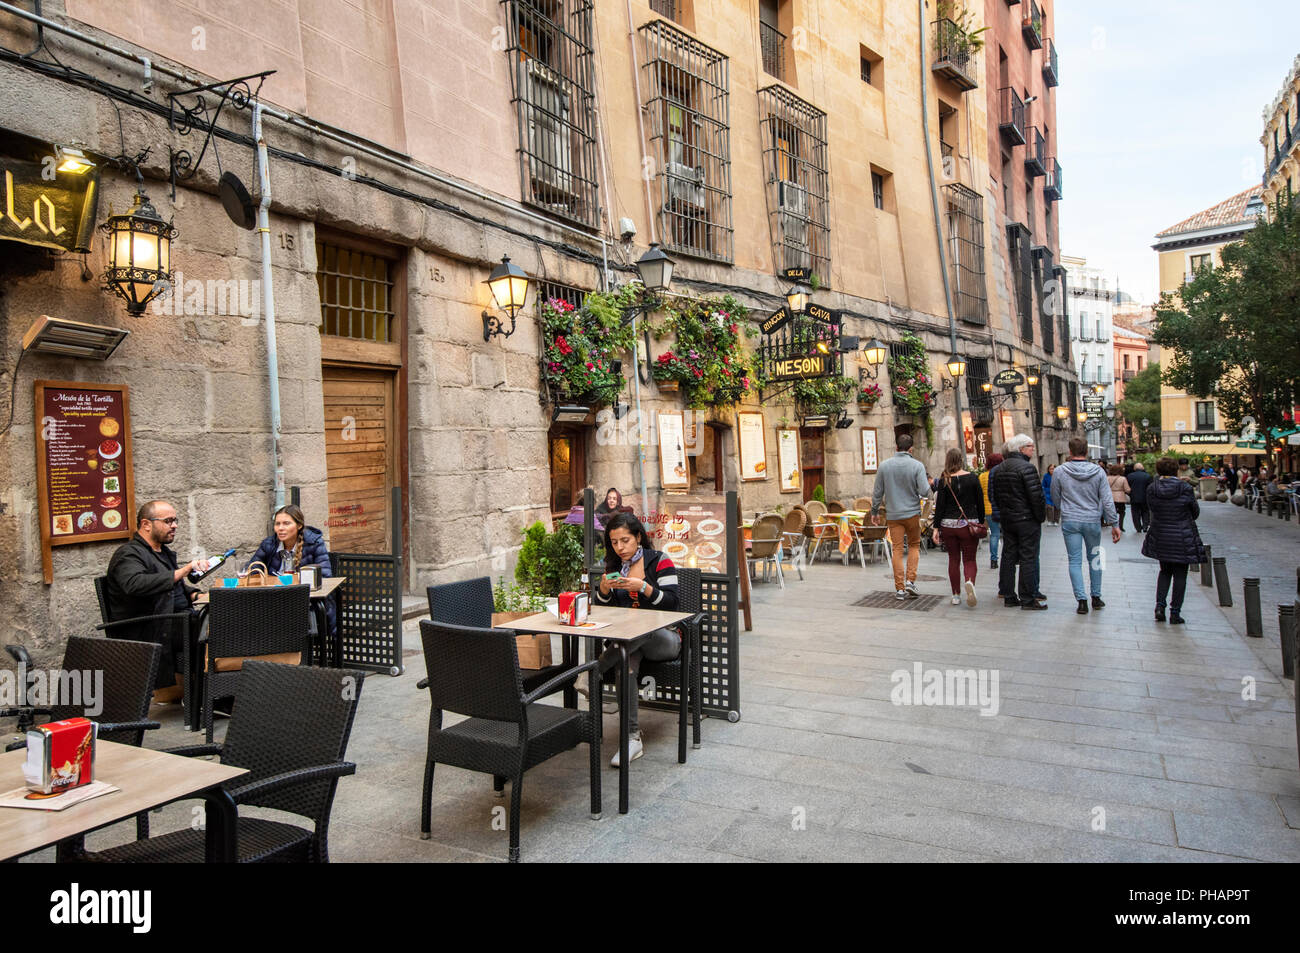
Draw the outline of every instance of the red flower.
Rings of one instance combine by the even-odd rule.
[[[593,363],[589,362],[586,362],[586,368],[591,371],[594,367]]]
[[[696,378],[701,380],[704,375],[698,368],[693,369],[693,373]]]
[[[732,334],[738,333],[738,325],[734,323],[729,325],[729,329]]]

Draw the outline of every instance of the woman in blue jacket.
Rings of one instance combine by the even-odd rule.
[[[1044,497],[1046,512],[1046,525],[1057,525],[1059,522],[1051,493],[1055,465],[1049,465],[1042,478],[1042,489]]]
[[[249,564],[261,561],[272,575],[295,572],[305,565],[319,566],[321,578],[332,576],[329,553],[321,530],[305,525],[305,516],[297,505],[286,505],[275,511],[273,519],[273,534],[262,541]],[[332,600],[326,600],[326,610],[331,633],[336,629],[335,608]]]

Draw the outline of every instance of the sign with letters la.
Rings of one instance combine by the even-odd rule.
[[[79,173],[58,171],[58,156],[54,146],[11,134],[2,134],[0,138],[0,172],[3,187],[2,206],[0,210],[0,239],[71,252],[86,252],[90,250],[98,203],[98,167]]]

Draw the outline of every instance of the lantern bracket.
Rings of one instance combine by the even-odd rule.
[[[256,102],[265,79],[277,71],[269,70],[263,72],[195,87],[169,94],[169,127],[182,136],[189,136],[196,128],[205,133],[197,158],[187,149],[170,149],[170,173],[171,195],[174,201],[176,182],[190,179],[201,165],[218,123],[221,113],[227,106],[236,111],[243,111]],[[252,80],[257,80],[256,86],[249,85]],[[217,160],[220,171],[219,155]]]

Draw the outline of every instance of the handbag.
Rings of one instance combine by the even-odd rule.
[[[237,586],[242,587],[259,587],[279,584],[277,579],[270,575],[265,564],[260,561],[255,561],[249,565],[244,576],[240,577]]]
[[[951,482],[949,482],[948,487],[949,491],[958,507],[961,518],[959,529],[964,529],[968,530],[971,536],[977,539],[981,539],[986,537],[988,533],[988,528],[986,524],[982,523],[972,523],[966,517],[963,509],[953,489]]]

